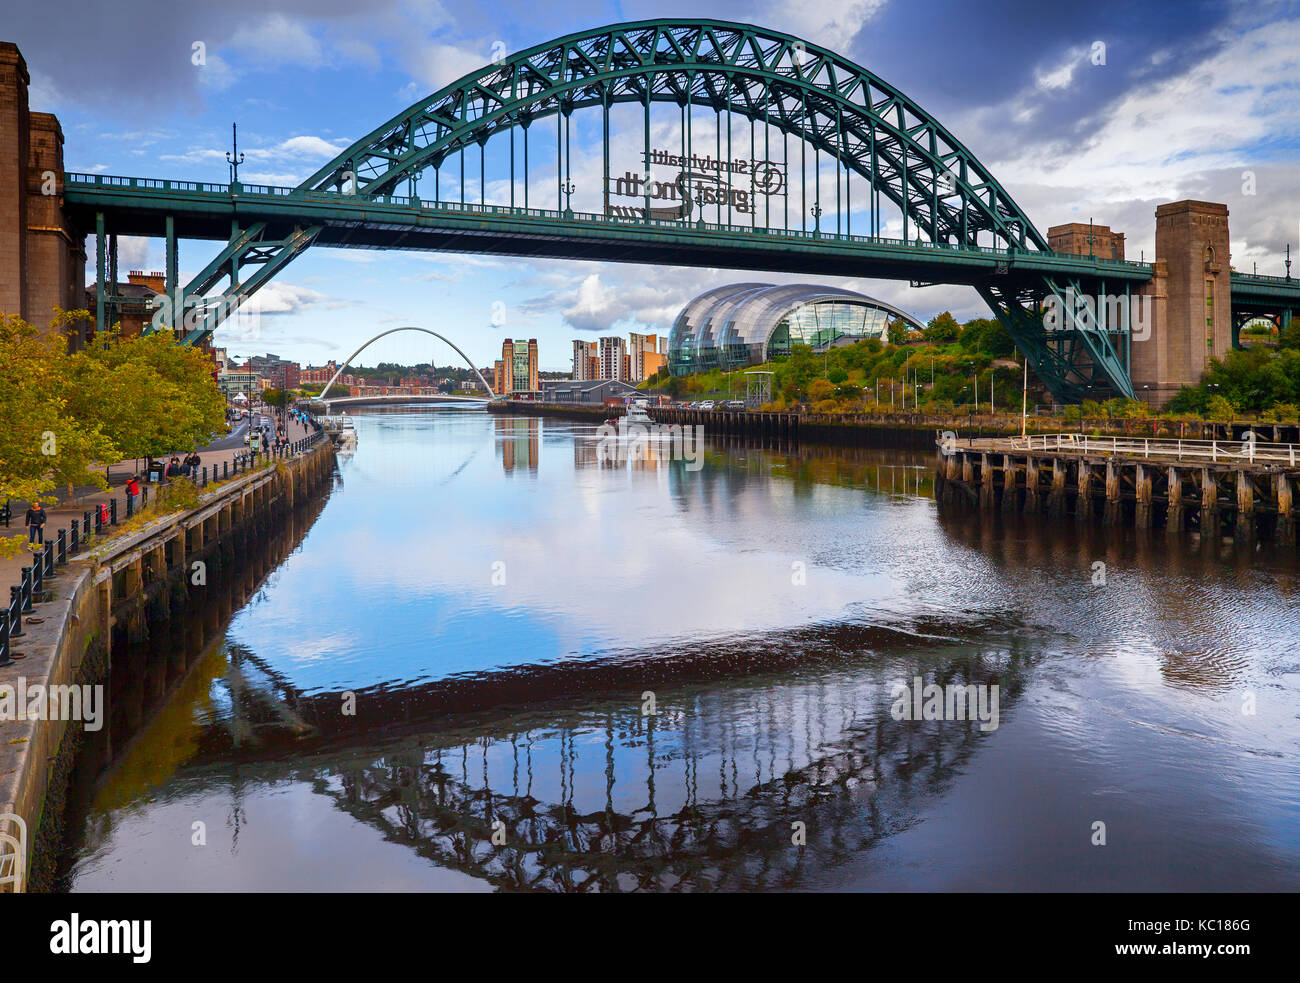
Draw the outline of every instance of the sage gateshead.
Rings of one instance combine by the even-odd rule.
[[[901,317],[911,330],[924,327],[912,316],[884,302],[850,290],[813,284],[790,284],[738,283],[712,289],[689,301],[675,320],[669,336],[668,363],[673,376],[721,368],[725,371],[766,362],[788,354],[794,344],[805,344],[818,351],[874,337],[886,340],[889,323]]]

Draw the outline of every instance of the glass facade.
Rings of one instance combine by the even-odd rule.
[[[889,322],[899,317],[918,330],[923,326],[910,315],[873,298],[844,289],[807,284],[780,285],[743,283],[712,289],[689,302],[679,314],[670,333],[668,363],[672,374],[679,375],[719,368],[728,371],[788,354],[794,344],[805,344],[817,349],[870,337],[886,338]]]

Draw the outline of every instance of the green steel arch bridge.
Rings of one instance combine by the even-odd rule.
[[[204,340],[249,297],[310,246],[445,251],[743,269],[971,285],[978,291],[1057,399],[1134,394],[1130,373],[1130,324],[1113,310],[1079,311],[1071,296],[1128,296],[1153,277],[1151,264],[1056,253],[990,171],[935,118],[889,83],[825,48],[758,27],[710,20],[652,20],[608,26],[560,38],[491,63],[408,108],[352,144],[295,189],[231,182],[224,184],[66,173],[63,204],[79,227],[98,235],[96,326],[108,324],[118,301],[102,285],[116,282],[116,235],[160,237],[166,240],[167,323],[189,344]],[[1290,278],[1232,274],[1234,326],[1259,315],[1288,319],[1300,302],[1300,281]],[[601,129],[603,183],[599,189],[574,185],[572,144],[575,116]],[[218,240],[221,250],[185,285],[178,283],[177,239]],[[1045,325],[1045,311],[1052,296],[1063,301],[1066,323]],[[668,150],[651,142],[667,120],[679,131]],[[628,152],[637,135],[633,169],[611,162],[611,152]]]

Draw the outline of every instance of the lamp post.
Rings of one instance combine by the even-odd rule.
[[[1026,354],[1024,357],[1024,379],[1022,391],[1022,439],[1027,435],[1027,389],[1028,367],[1028,359]]]
[[[225,154],[231,173],[230,183],[233,185],[238,184],[238,166],[245,160],[245,155],[239,153],[237,147],[237,124],[232,122],[232,151],[229,151]]]
[[[819,201],[815,201],[810,211],[814,218],[815,222],[814,237],[818,238],[820,234],[820,217],[823,211],[820,205]]]

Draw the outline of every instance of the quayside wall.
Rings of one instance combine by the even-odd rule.
[[[1162,531],[1170,537],[1198,537],[1206,545],[1230,538],[1244,545],[1268,544],[1295,552],[1297,522],[1296,493],[1300,478],[1300,445],[1250,442],[1126,440],[1058,435],[1011,441],[989,441],[971,446],[939,442],[935,472],[936,497],[942,509],[967,510],[983,518],[1018,514],[1041,515],[1053,520]]]
[[[113,756],[113,733],[130,734],[139,726],[141,708],[156,702],[146,688],[165,688],[185,672],[189,654],[215,636],[231,613],[241,584],[252,587],[267,571],[256,544],[274,533],[286,515],[314,500],[331,485],[335,461],[334,444],[324,439],[299,455],[244,474],[199,495],[197,507],[156,518],[75,556],[50,580],[24,624],[25,635],[12,646],[22,660],[0,672],[0,687],[102,686],[99,728],[94,735],[104,755]],[[25,718],[0,721],[0,815],[17,816],[26,826],[27,885],[47,883],[60,835],[67,783],[87,731],[83,720]],[[0,831],[18,837],[21,824],[0,818]]]

